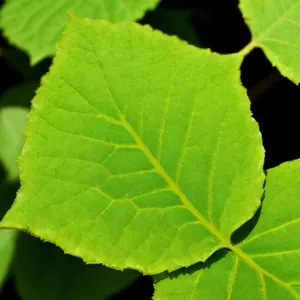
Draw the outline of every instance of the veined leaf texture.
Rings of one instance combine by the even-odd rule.
[[[165,271],[172,272],[156,283],[154,299],[247,299],[300,299],[299,229],[298,188],[299,161],[286,163],[268,171],[266,181],[263,169],[264,151],[258,126],[251,116],[250,104],[240,80],[240,65],[245,55],[255,47],[261,47],[272,63],[287,77],[295,82],[299,82],[298,23],[300,12],[300,2],[292,0],[280,1],[255,1],[241,0],[240,7],[252,33],[252,41],[239,54],[221,55],[197,48],[144,26],[128,22],[111,23],[69,16],[69,21],[50,72],[45,76],[34,100],[26,132],[26,141],[20,160],[22,185],[14,205],[1,222],[1,227],[25,230],[59,246],[67,253],[80,257],[87,263],[100,263],[115,269],[135,269],[145,274],[156,275]],[[257,222],[250,234],[237,244],[232,241],[232,235],[256,214]],[[35,60],[52,54],[49,50]],[[17,1],[11,0],[6,9]]]
[[[4,33],[11,42],[25,51],[29,54],[32,64],[35,64],[44,58],[55,54],[56,49],[56,45],[59,41],[67,23],[67,12],[77,16],[114,21],[127,20],[135,20],[141,18],[146,10],[154,8],[159,0],[69,0],[20,0],[7,0],[0,13],[0,26],[4,29]]]

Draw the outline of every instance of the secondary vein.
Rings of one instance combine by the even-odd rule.
[[[143,152],[149,161],[170,187],[178,196],[181,201],[194,216],[200,221],[202,225],[216,237],[221,241],[223,247],[229,249],[239,257],[244,260],[247,264],[259,274],[264,275],[268,277],[280,285],[288,290],[292,295],[299,297],[299,294],[286,283],[282,281],[276,277],[272,274],[268,272],[263,269],[257,264],[245,253],[237,246],[231,244],[231,243],[227,238],[223,237],[221,233],[216,229],[214,225],[210,223],[207,219],[202,216],[194,206],[188,199],[181,189],[173,179],[169,176],[161,165],[153,155],[143,141],[132,127],[127,121],[124,114],[120,109],[116,102],[116,98],[113,93],[105,73],[102,65],[98,58],[97,51],[93,43],[91,42],[94,49],[96,59],[100,70],[103,76],[107,89],[111,96],[111,100],[112,104],[115,108],[119,115],[120,119],[124,127],[129,133],[135,141],[137,145]]]

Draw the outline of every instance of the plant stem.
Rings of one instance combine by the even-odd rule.
[[[282,78],[282,77],[278,70],[277,69],[273,69],[265,78],[256,85],[250,89],[248,91],[248,97],[250,98],[251,102],[253,102],[259,99],[265,92],[269,90],[277,84]]]
[[[256,46],[255,42],[253,41],[252,41],[246,45],[243,49],[239,51],[239,55],[240,54],[244,56],[248,55]]]

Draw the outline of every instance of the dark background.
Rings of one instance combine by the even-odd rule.
[[[297,136],[300,126],[299,112],[300,104],[300,92],[299,87],[280,75],[278,71],[268,61],[261,50],[255,49],[244,60],[241,70],[241,79],[248,92],[252,104],[251,107],[254,117],[259,124],[263,139],[263,143],[266,151],[265,169],[272,168],[283,162],[295,159],[300,157],[300,147]],[[139,22],[143,24],[147,23],[170,34],[176,34],[183,39],[187,38],[190,42],[205,48],[209,48],[213,51],[221,53],[234,53],[242,49],[251,40],[251,35],[238,8],[238,0],[198,0],[196,5],[194,1],[184,0],[163,0],[159,7],[176,11],[191,10],[191,15],[187,21],[192,27],[196,36],[190,35],[182,24],[179,15],[171,22],[168,16],[162,19],[161,15],[152,12],[148,14]],[[143,277],[121,293],[111,298],[112,300],[125,299],[151,299],[153,292],[153,285],[151,277]],[[0,56],[0,68],[2,76],[0,82],[0,94],[8,88],[25,80],[23,75],[8,61],[7,57]],[[23,66],[28,69],[26,80],[39,80],[39,76],[46,72],[52,60],[46,59],[34,68],[34,73],[29,67],[28,60],[24,55],[27,65]],[[15,293],[13,279],[10,279],[0,293],[0,299],[19,299]],[[0,44],[6,53],[18,52],[1,37]]]

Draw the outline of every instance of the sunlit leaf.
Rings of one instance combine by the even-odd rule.
[[[223,247],[231,247],[230,238],[232,233],[254,215],[260,204],[264,174],[262,168],[264,153],[257,124],[251,117],[250,105],[240,81],[239,67],[242,59],[240,55],[219,55],[187,45],[176,38],[166,36],[149,28],[131,23],[110,24],[106,22],[72,18],[50,72],[45,78],[34,100],[26,135],[27,139],[20,161],[22,185],[14,205],[2,222],[1,226],[25,229],[45,240],[55,243],[68,253],[79,256],[88,262],[99,263],[118,269],[131,268],[150,274],[171,270],[205,260],[215,251]]]
[[[278,68],[282,74],[298,84],[300,81],[300,37],[299,33],[300,27],[300,0],[240,0],[240,7],[248,25],[250,27],[252,34],[252,42],[248,47],[252,48],[256,46],[261,47],[272,64]]]
[[[225,257],[221,256],[200,268],[196,266],[190,269],[190,273],[182,272],[163,280],[156,284],[155,300],[162,299],[228,299],[287,300],[300,298],[300,241],[299,237],[300,227],[300,210],[299,206],[300,184],[300,160],[283,164],[268,171],[265,197],[258,222],[251,233],[245,240],[235,247],[235,252],[228,253]]]

